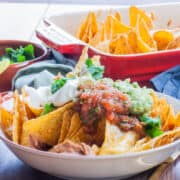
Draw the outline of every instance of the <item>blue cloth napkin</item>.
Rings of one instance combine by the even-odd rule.
[[[159,92],[166,93],[164,94],[170,95],[178,99],[180,99],[180,65],[177,66],[172,68],[158,75],[151,79],[151,83],[152,83],[156,91],[157,90]]]

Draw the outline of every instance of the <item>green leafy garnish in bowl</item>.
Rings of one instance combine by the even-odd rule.
[[[44,108],[42,112],[41,111],[41,115],[45,115],[54,110],[55,110],[55,108],[53,104],[49,103],[48,103],[44,105]]]
[[[146,134],[153,138],[158,136],[162,134],[163,134],[163,132],[160,128],[161,124],[161,120],[160,117],[154,118],[144,115],[140,117],[140,119],[144,124],[145,122],[145,130]]]
[[[92,59],[88,58],[86,61],[86,65],[88,70],[92,77],[96,80],[103,78],[104,68],[103,66],[98,66],[93,64]]]
[[[10,64],[16,63],[25,62],[23,61],[34,59],[35,57],[35,53],[34,46],[32,44],[28,44],[28,45],[24,47],[20,46],[19,48],[14,49],[9,47],[5,49],[5,53],[6,52],[4,56],[1,57],[1,61],[3,61],[5,59],[10,59],[8,60],[12,63]]]

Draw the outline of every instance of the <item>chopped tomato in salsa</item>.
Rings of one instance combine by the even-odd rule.
[[[100,82],[102,83],[98,83],[95,85],[85,85],[80,87],[81,92],[77,102],[75,106],[75,109],[80,113],[81,119],[85,125],[86,127],[86,131],[88,132],[92,132],[94,131],[97,124],[98,120],[102,119],[103,117],[110,121],[111,123],[116,124],[123,130],[126,131],[133,129],[133,130],[137,130],[142,129],[142,125],[141,124],[137,118],[128,116],[129,114],[129,109],[131,106],[131,102],[127,95],[122,93],[122,92],[112,86],[110,86],[107,84]]]

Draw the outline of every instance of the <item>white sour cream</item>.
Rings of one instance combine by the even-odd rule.
[[[60,106],[72,100],[76,97],[78,96],[78,86],[79,84],[78,79],[74,79],[72,80],[68,80],[63,87],[59,89],[56,93],[51,95],[51,97],[49,97],[49,102],[51,103],[55,106]]]
[[[41,87],[37,89],[31,88],[33,87],[25,86],[24,87],[25,92],[28,94],[27,102],[33,107],[38,108],[44,106],[48,101],[49,96],[51,95],[50,88],[51,87]]]
[[[68,102],[73,100],[74,98],[78,96],[78,91],[79,79],[71,79],[73,80],[68,80],[63,87],[60,88],[56,93],[52,94],[51,92],[51,88],[50,86],[46,87],[41,87],[37,89],[35,89],[31,87],[25,86],[24,89],[27,94],[28,94],[27,101],[32,107],[34,107],[38,108],[43,106],[47,103],[51,103],[55,106],[60,106]]]

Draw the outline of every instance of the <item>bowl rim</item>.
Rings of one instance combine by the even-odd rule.
[[[36,57],[32,59],[22,62],[17,62],[9,65],[11,66],[11,67],[27,63],[28,62],[32,62],[42,59],[42,60],[48,56],[49,52],[47,48],[43,45],[42,44],[30,41],[22,40],[12,40],[8,39],[10,40],[0,40],[0,45],[2,44],[6,45],[7,44],[14,44],[14,45],[23,43],[26,44],[31,44],[37,48],[41,49],[43,51],[42,55]]]
[[[2,140],[9,148],[9,144],[16,148],[16,149],[33,154],[35,154],[39,156],[42,156],[52,158],[57,158],[69,160],[105,160],[114,159],[131,158],[146,155],[158,152],[175,146],[176,147],[177,147],[179,143],[180,146],[180,139],[177,140],[169,144],[164,145],[156,148],[142,151],[138,152],[133,152],[117,155],[104,155],[100,156],[92,155],[82,155],[67,153],[57,153],[45,151],[38,150],[30,147],[26,147],[22,145],[16,143],[8,139],[4,134],[1,128],[0,130],[0,140]],[[1,135],[2,133],[3,135],[2,137]]]

